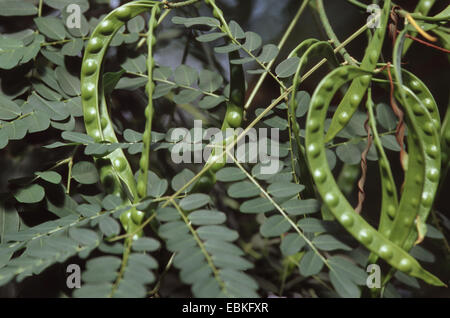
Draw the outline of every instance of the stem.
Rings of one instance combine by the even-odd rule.
[[[297,23],[301,15],[305,9],[309,1],[310,0],[304,0],[302,4],[291,22],[277,46],[279,50],[283,47],[292,31]],[[261,86],[267,75],[267,71],[260,76],[247,101],[244,106],[244,109],[246,109],[250,106],[254,99]],[[274,58],[266,67],[270,70],[276,60]]]
[[[214,276],[224,293],[227,294],[227,290],[225,284],[220,277],[219,271],[214,264],[211,257],[207,251],[204,245],[194,228],[193,228],[191,223],[183,212],[180,206],[173,200],[171,200],[172,205],[174,206],[189,229],[198,245],[204,255],[209,266],[210,266]]]
[[[323,0],[316,0],[316,4],[317,6],[316,10],[318,13],[323,26],[326,33],[332,42],[332,44],[336,47],[340,45],[341,43],[334,32],[333,28],[332,27],[326,14],[326,12],[323,4]],[[351,65],[356,65],[353,59],[349,54],[345,48],[340,48],[339,52],[347,62]]]
[[[131,238],[127,238],[125,245],[126,243],[125,250],[123,256],[120,270],[117,278],[112,288],[111,292],[109,296],[113,298],[114,293],[116,292],[120,282],[124,274],[128,260],[129,255],[131,250],[132,240]]]
[[[38,13],[38,17],[41,17],[42,13],[43,0],[39,0]],[[39,32],[38,30],[37,32]]]

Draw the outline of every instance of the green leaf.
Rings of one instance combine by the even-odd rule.
[[[103,75],[103,82],[105,93],[106,95],[111,94],[114,89],[120,80],[122,76],[126,71],[122,69],[120,71],[114,72],[108,72]]]
[[[296,113],[296,117],[302,117],[306,114],[309,109],[310,101],[311,97],[308,92],[304,91],[298,91],[296,95],[297,106]]]
[[[34,90],[36,90],[37,93],[46,99],[49,100],[53,101],[57,101],[61,100],[61,95],[57,92],[49,88],[43,83],[33,81],[32,85]]]
[[[25,47],[23,51],[23,57],[21,61],[21,65],[28,62],[36,57],[39,52],[41,48],[41,44],[45,42],[45,37],[39,34],[33,34],[33,39],[32,43]]]
[[[239,256],[226,254],[216,254],[212,256],[212,259],[215,265],[219,267],[224,268],[238,270],[245,270],[249,269],[253,267],[253,264],[248,261],[245,259]]]
[[[287,219],[280,215],[275,215],[266,219],[263,224],[260,228],[260,232],[262,236],[267,237],[274,237],[279,236],[285,233],[289,230],[291,225],[290,224]]]
[[[124,138],[127,142],[134,143],[142,141],[142,138],[143,134],[138,132],[131,129],[125,129],[124,134],[123,132]]]
[[[305,186],[299,184],[282,182],[275,182],[270,185],[267,189],[268,193],[276,197],[290,197],[297,194],[303,190],[304,190]]]
[[[142,77],[133,78],[125,77],[121,77],[116,86],[116,89],[120,89],[129,90],[133,91],[140,87],[145,86],[145,85],[148,81],[147,79]]]
[[[166,66],[160,66],[156,68],[155,68],[153,72],[153,75],[154,79],[164,80],[168,80],[172,75],[173,73],[171,68]]]
[[[420,285],[417,279],[406,274],[400,271],[396,271],[394,275],[395,278],[402,283],[406,285],[416,289],[420,289]]]
[[[275,208],[271,202],[267,198],[259,197],[244,202],[240,207],[240,212],[245,213],[264,213],[269,212],[275,210]]]
[[[143,54],[133,58],[128,57],[124,63],[120,66],[128,72],[142,74],[146,73],[147,70],[146,65],[146,58]]]
[[[277,66],[275,70],[277,76],[281,78],[285,78],[295,74],[297,68],[300,60],[298,57],[294,56],[283,61],[279,64]]]
[[[326,231],[326,227],[324,225],[324,221],[313,218],[304,218],[298,221],[298,225],[304,232],[311,233],[324,232]]]
[[[383,147],[393,151],[397,151],[397,152],[401,150],[400,146],[397,141],[395,136],[391,135],[384,135],[380,137]]]
[[[281,251],[283,255],[288,256],[293,255],[297,253],[306,245],[306,241],[300,236],[296,233],[289,233],[284,237],[280,246]]]
[[[236,240],[239,236],[237,232],[233,230],[227,228],[223,226],[213,225],[210,225],[206,226],[202,226],[197,229],[197,232],[199,236],[202,240],[211,240],[228,241],[232,241]]]
[[[133,242],[132,247],[133,250],[137,252],[141,252],[146,251],[151,252],[156,250],[160,248],[160,244],[157,240],[150,238],[146,237],[142,237],[137,240]]]
[[[418,245],[416,245],[411,249],[410,254],[417,259],[424,262],[434,263],[436,259],[434,255],[423,247]]]
[[[29,96],[27,103],[37,112],[42,112],[47,115],[50,119],[54,120],[58,120],[58,121],[67,119],[70,115],[69,111],[64,103],[60,101],[49,101],[44,99],[34,93]]]
[[[82,184],[92,184],[96,183],[99,179],[98,173],[96,168],[94,164],[90,162],[84,161],[80,161],[82,162],[78,162],[73,166],[72,171],[72,177],[78,182]]]
[[[109,193],[102,201],[102,203],[101,203],[104,208],[108,210],[113,210],[120,206],[122,203],[122,202],[121,198],[116,195],[110,194]]]
[[[80,289],[75,289],[73,296],[76,298],[106,298],[110,295],[112,287],[112,283],[103,283],[99,284],[83,284]]]
[[[164,207],[166,208],[161,208],[157,209],[156,213],[156,217],[158,220],[166,222],[179,220],[180,219],[180,215],[178,211],[174,208],[170,207]]]
[[[211,109],[217,106],[224,101],[225,101],[225,97],[221,96],[218,97],[214,96],[205,96],[199,103],[199,107],[203,109]]]
[[[150,171],[148,171],[148,179],[147,194],[152,197],[157,198],[162,196],[166,192],[168,187],[168,183],[167,180],[159,178],[154,172]]]
[[[377,120],[381,126],[385,129],[390,131],[395,129],[397,124],[397,120],[395,115],[391,107],[385,103],[381,103],[376,106],[376,114]]]
[[[196,175],[190,170],[188,169],[184,169],[174,177],[173,178],[171,182],[171,186],[174,191],[178,191],[180,189]],[[190,185],[186,190],[185,188],[185,193],[189,192],[193,185]]]
[[[250,31],[245,33],[246,40],[243,46],[243,48],[249,51],[253,51],[259,48],[260,48],[261,44],[262,44],[262,40],[260,36],[256,33]]]
[[[19,229],[20,219],[17,211],[14,206],[10,206],[5,203],[7,202],[1,202],[0,205],[0,243],[5,243],[5,235],[8,233],[16,233]],[[0,261],[0,268],[2,266]]]
[[[41,186],[37,184],[33,184],[29,186],[18,190],[14,193],[14,198],[15,196],[16,200],[22,203],[35,203],[39,202],[44,198],[45,194],[44,188]]]
[[[218,211],[210,210],[198,210],[189,214],[188,218],[194,226],[195,225],[212,225],[221,224],[225,222],[226,221],[226,217],[224,213]]]
[[[28,121],[24,118],[23,118],[8,123],[3,126],[3,130],[6,130],[8,134],[8,138],[11,140],[19,140],[23,139],[27,132],[28,126]]]
[[[37,8],[34,4],[22,1],[12,0],[4,0],[0,2],[1,7],[0,16],[25,16],[34,15],[38,13],[38,9]]]
[[[195,90],[187,89],[183,89],[178,94],[174,96],[174,102],[177,104],[188,104],[192,102],[198,98],[201,94],[201,92]]]
[[[8,133],[6,129],[0,129],[0,149],[3,149],[7,145],[9,140],[8,139]]]
[[[7,120],[13,119],[21,115],[21,113],[22,113],[20,108],[17,104],[6,97],[4,95],[0,94],[0,119]]]
[[[82,39],[78,38],[77,39],[73,39],[73,40],[63,45],[61,52],[63,55],[74,56],[78,55],[81,51],[83,47],[84,43],[84,42]]]
[[[198,76],[198,75],[197,71],[193,68],[187,65],[181,65],[176,68],[174,75],[175,77],[175,82],[179,85],[190,86],[197,82]]]
[[[215,92],[218,88],[220,88],[223,82],[223,78],[217,73],[204,69],[200,72],[199,83],[199,88],[204,91],[211,93]]]
[[[55,40],[62,40],[67,36],[66,31],[64,25],[61,20],[61,19],[54,17],[38,17],[33,19],[40,32],[45,35],[49,38]]]
[[[177,241],[182,237],[186,238],[186,233],[188,233],[189,229],[184,222],[180,221],[173,221],[175,222],[171,222],[161,225],[159,228],[158,232],[161,237],[166,239],[175,240]]]
[[[24,53],[24,45],[22,41],[2,35],[0,35],[0,41],[1,45],[0,50],[0,68],[5,69],[11,69],[18,65],[22,58]]]
[[[101,206],[97,204],[82,204],[78,206],[77,205],[76,211],[78,212],[85,217],[90,217],[96,215],[101,212]]]
[[[348,298],[359,298],[361,294],[361,292],[357,285],[348,278],[348,277],[340,275],[334,271],[330,271],[329,273],[329,277],[332,284],[336,291],[341,297]]]
[[[239,50],[240,48],[240,46],[233,43],[231,43],[224,46],[219,47],[215,47],[214,50],[217,53],[221,54],[228,53]]]
[[[94,246],[98,244],[99,242],[99,238],[97,234],[93,231],[88,229],[71,227],[69,231],[69,236],[74,240],[83,245],[90,246]]]
[[[283,131],[287,129],[288,125],[288,121],[286,119],[279,116],[274,116],[270,118],[265,120],[264,121],[265,124],[271,127],[276,128]]]
[[[329,251],[336,250],[340,249],[349,251],[352,248],[347,245],[341,242],[334,237],[328,234],[324,234],[314,238],[312,242],[318,248],[325,251]]]
[[[77,143],[87,144],[94,143],[94,141],[92,137],[83,133],[73,132],[69,131],[66,131],[62,132],[61,136],[63,139]]]
[[[55,71],[56,77],[61,87],[64,91],[67,94],[71,96],[77,96],[81,94],[80,83],[80,79],[76,76],[74,76],[68,72],[66,68],[61,66],[58,66]]]
[[[237,22],[233,20],[231,20],[228,25],[231,33],[234,38],[237,39],[241,39],[245,38],[245,33]]]
[[[298,215],[309,214],[317,212],[320,210],[320,204],[318,200],[314,199],[307,199],[301,200],[293,199],[295,200],[290,200],[285,202],[281,204],[281,206],[288,214],[293,215]]]
[[[186,18],[176,16],[172,18],[172,23],[177,24],[183,24],[187,27],[190,27],[196,25],[204,25],[214,27],[219,27],[220,25],[220,21],[214,18],[206,17]]]
[[[45,4],[55,9],[57,9],[61,11],[65,9],[66,9],[67,6],[71,4],[75,4],[79,6],[81,10],[81,12],[86,12],[89,8],[89,1],[87,0],[44,0]],[[99,1],[96,2],[99,3]]]
[[[61,50],[54,47],[47,47],[45,48],[40,50],[40,52],[46,59],[55,64],[60,66],[64,66],[65,62],[64,60],[64,56],[62,55]]]
[[[179,204],[182,209],[186,211],[191,211],[199,208],[209,203],[210,203],[210,199],[208,195],[198,193],[200,194],[193,194],[186,197],[180,200]]]
[[[231,182],[238,181],[242,180],[246,178],[246,176],[242,170],[236,167],[226,167],[221,169],[216,173],[216,177],[217,181],[226,182]]]
[[[209,42],[214,41],[221,38],[225,36],[225,34],[220,32],[212,32],[214,33],[210,33],[199,35],[201,36],[196,37],[196,40],[200,42]]]
[[[99,227],[103,234],[107,237],[115,236],[116,235],[120,233],[120,226],[118,222],[114,219],[111,217],[107,216],[102,218],[99,221]]]
[[[314,251],[310,250],[303,255],[303,256],[299,264],[299,268],[300,274],[306,277],[307,277],[318,274],[322,269],[324,265],[323,261],[321,259]]]
[[[268,44],[263,46],[262,51],[258,57],[258,60],[262,62],[263,63],[268,63],[270,62],[278,56],[279,50],[277,46],[272,44]]]
[[[227,254],[236,255],[241,256],[239,255],[244,255],[244,252],[240,248],[235,245],[231,243],[219,240],[208,240],[203,244],[205,245],[205,249],[213,255],[218,254]]]
[[[241,182],[235,183],[233,184],[229,187],[227,192],[230,197],[235,198],[247,198],[254,197],[260,194],[260,189],[253,183],[249,181],[243,181]]]
[[[357,266],[346,258],[339,256],[333,256],[329,258],[328,257],[328,261],[333,270],[340,276],[345,276],[356,284],[363,286],[365,286],[368,275],[363,269]]]
[[[337,147],[336,152],[336,153],[340,160],[347,164],[352,165],[358,164],[361,160],[361,152],[359,148],[354,144],[345,144]]]
[[[62,178],[60,174],[54,171],[47,171],[43,172],[36,172],[35,174],[45,181],[55,184],[59,184],[61,182]]]
[[[145,21],[143,17],[138,15],[138,16],[135,17],[127,22],[127,26],[128,30],[132,33],[138,33],[142,31],[144,29],[145,25]]]

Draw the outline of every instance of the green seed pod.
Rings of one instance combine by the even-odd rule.
[[[344,97],[337,108],[325,137],[325,142],[328,142],[334,138],[338,132],[342,130],[347,125],[355,111],[356,111],[369,86],[371,76],[369,75],[357,79],[353,81]],[[361,68],[370,72],[371,72],[375,69],[383,44],[387,27],[387,23],[389,18],[389,13],[391,9],[391,0],[385,0],[383,8],[380,17],[380,24],[377,28],[374,35],[370,41],[361,64]],[[345,113],[346,114],[345,118],[341,115]]]
[[[324,203],[330,211],[348,232],[371,251],[381,257],[393,267],[405,272],[412,276],[420,278],[430,284],[440,286],[445,286],[439,279],[422,268],[417,261],[400,247],[379,233],[358,214],[353,209],[339,189],[332,173],[329,168],[325,152],[325,146],[323,132],[328,107],[336,91],[347,82],[356,78],[370,74],[370,73],[359,68],[351,66],[343,66],[331,72],[320,82],[313,95],[307,119],[305,144],[308,162],[319,193]],[[319,121],[319,129],[310,126],[310,122]],[[331,91],[328,86],[333,83]]]

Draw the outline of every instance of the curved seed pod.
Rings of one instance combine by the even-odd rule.
[[[148,82],[146,86],[146,90],[148,95],[148,104],[145,110],[146,123],[143,138],[143,148],[139,165],[140,169],[137,186],[137,194],[139,199],[144,198],[147,194],[148,175],[150,156],[151,133],[153,113],[154,113],[153,106],[153,93],[155,86],[153,79],[153,71],[155,63],[153,57],[153,47],[156,42],[156,38],[154,33],[157,26],[157,17],[160,13],[160,6],[154,6],[151,11],[151,16],[149,21],[147,42],[148,48],[147,68],[148,76]]]
[[[374,103],[371,97],[371,90],[369,87],[366,106],[368,111],[370,127],[373,135],[373,140],[377,150],[380,173],[382,195],[380,219],[378,228],[378,232],[388,238],[390,231],[398,207],[398,198],[397,191],[389,162],[388,160],[378,133],[376,122],[373,110]],[[376,254],[372,253],[369,257],[368,264],[374,264],[378,258]]]
[[[381,213],[379,225],[378,229],[381,234],[388,237],[390,228],[394,219],[398,205],[398,195],[388,158],[387,157],[377,130],[376,122],[373,110],[374,104],[371,97],[371,88],[368,91],[368,96],[366,105],[369,115],[369,122],[373,136],[374,143],[377,149],[382,191]]]
[[[414,13],[424,15],[422,16],[427,16],[427,15],[431,9],[435,2],[435,0],[420,0],[417,5],[414,11]],[[406,39],[402,53],[403,57],[407,52],[414,40],[410,39]],[[415,32],[410,35],[415,36],[416,36],[418,32]]]
[[[426,85],[415,75],[407,70],[403,69],[402,68],[401,73],[403,84],[412,90],[412,91],[422,103],[426,108],[430,115],[438,131],[440,130],[440,116],[438,107],[435,100],[433,96]]]
[[[412,90],[403,85],[403,81],[400,63],[402,50],[406,32],[406,29],[399,34],[396,42],[393,55],[394,63],[394,74],[397,82],[395,93],[396,97],[401,103],[407,116],[409,136],[408,139],[417,138],[413,143],[418,143],[417,154],[411,154],[411,148],[408,163],[408,171],[405,181],[405,190],[399,205],[399,209],[393,224],[391,233],[389,237],[396,244],[403,246],[408,236],[415,232],[414,225],[417,216],[423,224],[424,223],[431,209],[438,185],[441,165],[440,158],[440,144],[438,132],[436,126],[427,108],[415,94]],[[414,182],[423,183],[423,189],[417,196],[405,195],[406,187],[410,185],[411,190],[415,187]],[[415,177],[410,177],[413,172],[419,175]],[[422,180],[417,180],[420,178],[419,173],[424,176]],[[417,214],[412,213],[417,209]]]
[[[94,30],[88,42],[83,58],[81,74],[81,94],[85,125],[87,133],[97,142],[118,142],[108,111],[102,81],[102,66],[105,54],[113,37],[125,22],[161,3],[156,1],[136,1],[122,6],[114,10],[104,18]],[[135,180],[129,163],[121,149],[117,149],[103,158],[96,160],[100,170],[100,180],[111,193],[121,196],[125,203],[129,203],[129,195],[134,201],[138,199]],[[134,208],[130,211],[125,212],[121,218],[123,226],[127,232],[133,232],[137,225],[131,219],[130,214],[142,214]]]
[[[412,91],[426,108],[430,115],[434,124],[435,124],[437,130],[440,130],[440,116],[438,107],[436,102],[433,96],[426,85],[417,76],[405,69],[401,69],[401,73],[403,84],[411,89]],[[385,80],[381,80],[377,79],[376,82],[382,86],[388,88],[389,81]],[[387,77],[387,72],[383,72],[383,76]]]
[[[327,111],[332,98],[338,89],[347,82],[359,77],[366,78],[370,73],[359,68],[351,66],[343,66],[331,72],[320,82],[313,95],[310,109],[308,113],[306,131],[306,145],[308,162],[319,193],[325,204],[345,229],[362,244],[370,250],[388,262],[391,266],[412,276],[420,278],[430,284],[440,286],[445,286],[439,279],[422,268],[417,261],[400,247],[389,240],[378,232],[356,213],[337,186],[336,182],[330,169],[326,158],[323,132]]]
[[[360,104],[370,84],[370,76],[366,78],[357,79],[353,81],[337,108],[325,137],[325,142],[332,140],[348,123]],[[391,0],[385,0],[382,12],[380,18],[380,23],[368,45],[363,59],[361,65],[362,69],[372,72],[375,68],[380,55],[386,31],[387,21],[388,23]]]
[[[300,128],[296,119],[296,112],[297,106],[296,95],[301,82],[301,78],[309,61],[313,58],[326,58],[331,70],[339,66],[339,63],[337,59],[332,46],[327,41],[319,41],[315,39],[309,39],[304,41],[299,45],[289,54],[288,58],[296,56],[300,58],[296,71],[293,77],[292,92],[288,107],[289,111],[290,121],[292,124],[292,129],[298,150],[295,154],[297,161],[299,164],[299,178],[306,186],[304,193],[305,197],[312,197],[315,195],[314,190],[313,181],[306,162],[305,151],[300,139]],[[327,212],[323,210],[322,214],[325,219],[332,219],[332,216]]]
[[[406,106],[405,108],[407,113],[423,113],[423,115],[419,115],[416,120],[418,128],[418,134],[419,144],[423,154],[424,162],[420,163],[425,174],[423,182],[423,189],[420,195],[420,203],[418,213],[415,217],[419,218],[421,223],[425,223],[431,210],[432,206],[438,187],[441,163],[440,158],[440,150],[439,135],[432,122],[431,116],[427,112],[427,108],[412,91],[405,87],[403,89],[407,92],[405,103],[412,103],[412,107]],[[408,238],[406,243],[402,244],[405,250],[409,250],[413,245],[416,240],[417,232],[413,225],[407,234]],[[395,221],[392,230],[392,235],[395,233],[401,233],[401,231],[396,231]],[[410,155],[408,160],[413,160]],[[402,212],[399,207],[399,214]],[[402,235],[397,234],[399,238]]]
[[[399,208],[397,214],[404,215],[412,214],[407,219],[412,222],[409,226],[409,232],[407,241],[403,245],[405,250],[409,250],[413,245],[417,237],[417,232],[414,225],[414,220],[419,217],[421,224],[425,222],[431,209],[432,201],[436,194],[439,180],[439,170],[434,170],[435,166],[439,167],[439,158],[435,154],[432,158],[428,155],[436,153],[439,145],[439,136],[436,128],[440,127],[439,114],[434,99],[430,99],[428,89],[423,84],[423,90],[419,92],[417,83],[415,80],[415,91],[403,85],[406,100],[403,100],[400,91],[400,87],[397,83],[394,95],[402,104],[409,103],[412,105],[402,107],[407,110],[408,120],[413,121],[416,125],[408,125],[409,129],[416,137],[412,139],[408,139],[409,152],[409,163],[413,164],[406,172],[405,184],[403,194],[409,189]],[[403,217],[403,224],[400,220],[395,231],[399,241],[405,238],[405,232],[400,230],[402,223],[405,229],[408,227]],[[416,206],[416,201],[408,202],[406,197],[415,198],[413,197],[422,198],[415,214],[411,213],[412,203]],[[428,173],[429,176],[422,178],[410,176],[409,171],[412,170],[417,174],[418,168],[424,176]],[[425,141],[419,141],[420,136],[425,136]],[[433,101],[434,106],[430,107],[429,100]],[[419,186],[423,189],[420,193],[416,187]],[[407,74],[405,70],[402,70],[402,75]],[[382,73],[387,77],[387,72]],[[416,155],[411,155],[412,150]],[[382,81],[382,85],[388,82]],[[424,202],[423,198],[428,198]],[[431,108],[432,112],[428,112]]]
[[[296,98],[296,94],[301,81],[301,78],[309,60],[314,57],[326,58],[329,65],[331,69],[337,68],[340,65],[337,59],[332,46],[328,42],[324,41],[315,41],[307,40],[308,42],[305,41],[296,48],[289,54],[288,58],[295,56],[301,57],[295,74],[293,78],[292,91],[290,100],[289,105],[291,111],[291,115],[294,119],[297,106]],[[293,124],[294,128],[299,129],[297,121],[294,121]]]
[[[449,168],[450,164],[450,104],[447,108],[446,114],[442,124],[441,133],[441,138],[442,160],[442,167],[443,171],[442,175],[445,179],[445,175]]]

